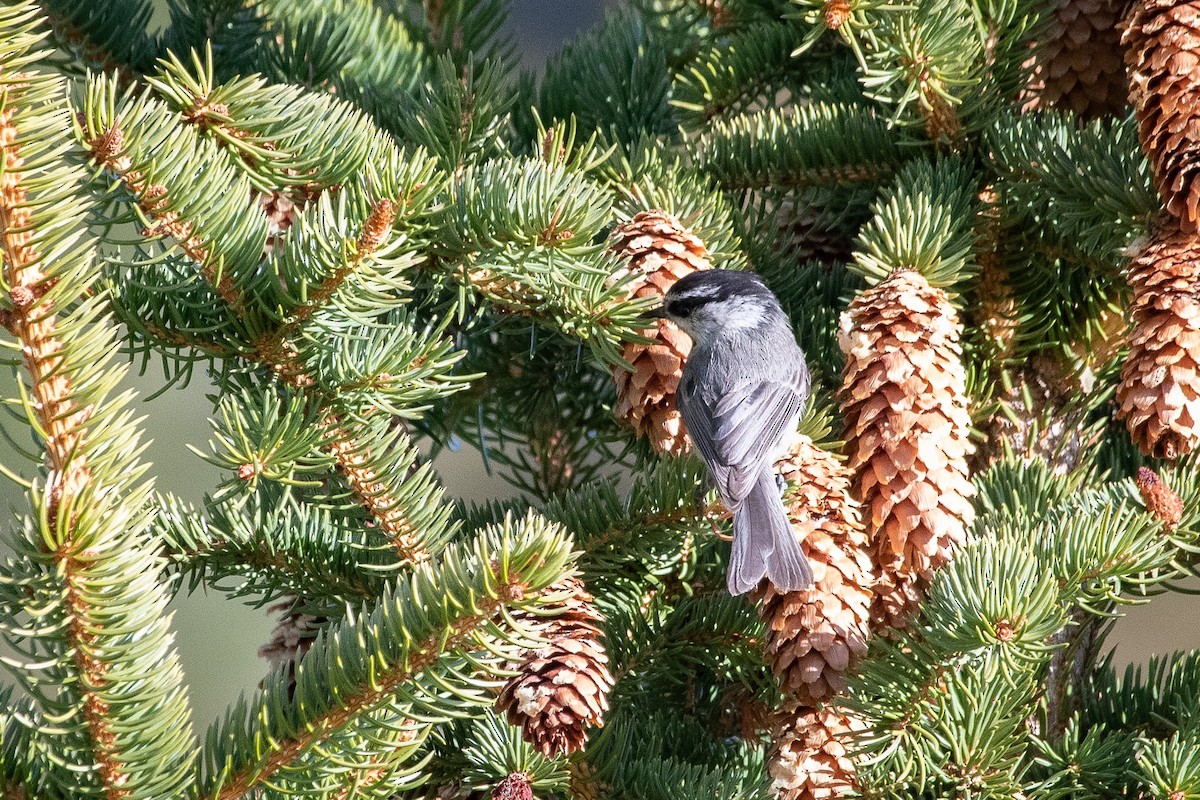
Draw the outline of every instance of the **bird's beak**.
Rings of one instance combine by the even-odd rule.
[[[651,324],[656,320],[668,318],[665,304],[649,310],[640,315],[640,321]]]

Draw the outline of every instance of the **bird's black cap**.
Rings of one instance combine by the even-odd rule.
[[[691,273],[675,283],[667,293],[660,315],[688,316],[695,309],[706,304],[723,301],[733,297],[756,296],[769,303],[777,303],[775,296],[757,274],[751,272],[728,270],[704,270]]]
[[[701,297],[709,301],[722,301],[734,295],[758,294],[765,296],[773,296],[760,276],[752,272],[745,271],[712,269],[696,271],[687,275],[675,283],[668,292],[668,298]]]

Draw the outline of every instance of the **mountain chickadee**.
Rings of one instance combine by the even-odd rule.
[[[675,400],[691,439],[702,456],[725,507],[733,514],[734,537],[727,577],[729,592],[735,596],[754,588],[765,575],[780,592],[807,589],[813,585],[812,573],[788,520],[772,465],[792,444],[800,414],[810,390],[810,378],[804,355],[777,298],[756,274],[741,271],[703,270],[686,275],[667,292],[663,305],[646,316],[671,320],[695,343],[683,369]]]

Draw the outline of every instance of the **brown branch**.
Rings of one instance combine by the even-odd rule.
[[[6,322],[22,346],[23,363],[30,379],[33,408],[45,437],[49,495],[47,514],[51,528],[59,526],[59,509],[71,507],[92,478],[81,446],[83,426],[92,413],[91,407],[80,408],[73,398],[71,378],[65,369],[53,300],[45,294],[54,282],[40,270],[43,256],[35,249],[33,235],[34,222],[29,209],[17,119],[21,107],[11,95],[22,91],[11,84],[0,95],[0,146],[3,150],[3,170],[0,176],[0,237],[2,241],[4,278],[10,289],[12,309]],[[92,655],[97,639],[89,620],[90,607],[80,588],[81,574],[87,567],[75,558],[76,546],[70,534],[54,553],[66,587],[64,601],[69,619],[66,630],[67,650],[73,655],[79,679],[76,687],[106,797],[112,800],[128,797],[128,776],[117,754],[116,734],[108,719],[108,708],[97,692],[106,682],[107,665]],[[74,534],[74,518],[68,525]]]
[[[75,53],[83,60],[91,62],[90,66],[113,77],[121,89],[126,89],[135,82],[138,73],[128,64],[121,63],[107,50],[99,44],[84,30],[68,21],[63,15],[56,13],[54,4],[43,0],[39,0],[37,6],[57,39],[64,45],[67,50]]]
[[[1038,732],[1044,737],[1062,737],[1072,716],[1081,703],[1081,692],[1087,672],[1092,666],[1103,642],[1103,619],[1077,606],[1069,611],[1067,623],[1047,640],[1049,644],[1059,645],[1049,661],[1045,688],[1046,730]]]
[[[345,782],[334,797],[334,800],[352,800],[365,790],[374,787],[392,774],[392,767],[385,763],[376,767],[369,767],[365,766],[358,770],[352,771]],[[397,748],[410,744],[418,738],[422,726],[411,721],[406,721],[403,725],[403,731],[395,744]]]
[[[396,204],[384,197],[375,202],[356,243],[353,255],[344,265],[330,275],[309,294],[309,301],[293,311],[288,322],[260,337],[253,344],[253,358],[267,366],[283,381],[297,387],[312,386],[313,378],[306,374],[298,361],[295,348],[290,339],[302,324],[327,303],[348,278],[357,271],[364,259],[382,243],[397,214]]]
[[[64,599],[70,618],[68,625],[76,669],[81,679],[79,689],[82,699],[82,711],[93,742],[100,775],[108,800],[123,800],[131,795],[126,786],[128,779],[124,766],[116,756],[118,751],[116,735],[109,722],[110,707],[95,690],[105,686],[108,665],[94,655],[99,637],[91,628],[88,619],[90,606],[81,587],[81,574],[87,566],[75,558],[70,544],[65,544],[54,554],[63,568],[66,591]]]
[[[189,563],[202,559],[218,557],[226,553],[236,553],[240,566],[268,570],[276,570],[281,573],[297,575],[296,564],[285,554],[255,542],[248,546],[231,546],[225,538],[208,541],[204,547],[190,548],[169,548],[165,550],[167,556],[174,559],[184,559]],[[341,589],[345,594],[359,597],[365,600],[373,600],[378,598],[378,593],[371,590],[368,586],[339,580]]]
[[[376,675],[367,687],[345,698],[342,705],[321,718],[310,722],[297,738],[278,743],[278,748],[261,766],[254,764],[232,777],[217,794],[201,798],[201,800],[232,800],[240,798],[308,750],[347,724],[350,720],[374,707],[419,673],[433,665],[442,654],[459,646],[474,631],[494,616],[505,603],[523,598],[528,587],[520,581],[511,581],[501,586],[497,598],[485,598],[479,602],[479,613],[463,617],[451,626],[451,633],[437,632],[413,648],[411,656],[402,662],[394,665],[392,671]]]
[[[146,332],[155,338],[169,345],[200,351],[214,357],[223,358],[242,357],[241,353],[237,352],[215,342],[205,340],[177,331],[169,329],[150,323],[143,323]]]
[[[169,194],[166,186],[151,183],[138,171],[132,168],[132,160],[125,151],[125,137],[120,127],[115,126],[92,138],[88,143],[96,163],[114,174],[138,199],[139,206],[145,214],[154,220],[154,225],[145,233],[150,236],[161,232],[171,236],[185,253],[201,266],[201,272],[226,303],[239,313],[244,307],[244,298],[240,290],[227,274],[220,274],[220,259],[214,257],[210,248],[196,232],[193,223],[182,218],[179,212],[169,208]]]
[[[420,532],[409,518],[401,502],[389,492],[381,477],[368,465],[369,455],[345,428],[344,422],[338,414],[330,414],[321,423],[327,432],[328,450],[334,457],[338,468],[358,500],[374,518],[381,532],[386,536],[402,561],[415,564],[430,560],[430,553],[423,545]]]
[[[943,95],[943,81],[933,73],[931,67],[932,61],[926,54],[921,54],[912,60],[905,63],[910,81],[915,80],[918,85],[919,99],[918,106],[923,117],[926,133],[930,140],[938,145],[958,149],[966,135],[957,108]]]

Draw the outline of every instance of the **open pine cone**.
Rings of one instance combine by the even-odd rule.
[[[630,424],[640,436],[648,436],[656,451],[681,455],[689,447],[674,399],[683,365],[691,348],[690,338],[668,321],[658,320],[655,327],[641,332],[656,341],[649,345],[626,343],[622,355],[634,367],[634,371],[613,370],[617,393],[616,415]],[[661,211],[643,211],[616,228],[610,236],[610,249],[627,263],[625,268],[613,275],[614,282],[634,275],[625,285],[630,297],[662,297],[674,283],[691,272],[711,267],[704,244],[671,215]]]
[[[496,703],[497,710],[506,713],[509,723],[521,727],[525,739],[545,755],[551,757],[580,750],[586,741],[588,726],[603,726],[603,716],[608,707],[607,696],[613,682],[607,667],[608,659],[601,642],[600,615],[579,579],[569,578],[546,589],[549,594],[564,594],[558,613],[546,618],[518,615],[517,620],[550,642],[530,652],[522,662],[507,665],[507,669],[519,672],[502,689]]]
[[[1127,48],[1125,58],[1130,74],[1130,98],[1137,112],[1141,141],[1152,165],[1157,187],[1169,212],[1180,219],[1184,231],[1196,231],[1200,221],[1200,138],[1200,68],[1200,2],[1181,2],[1177,0],[1135,0],[1122,39]]]
[[[1178,221],[1164,216],[1153,225],[1150,239],[1138,249],[1126,272],[1133,291],[1131,307],[1134,329],[1128,341],[1129,351],[1117,390],[1118,412],[1125,420],[1132,437],[1145,455],[1173,460],[1191,452],[1200,440],[1200,305],[1195,288],[1200,277],[1200,238],[1184,231]]]
[[[801,437],[788,455],[775,466],[791,488],[784,501],[794,530],[803,537],[802,546],[814,573],[813,589],[781,594],[765,579],[756,590],[755,598],[760,604],[760,615],[767,625],[767,649],[784,692],[796,700],[811,705],[846,688],[846,672],[865,654],[872,594],[873,570],[867,534],[860,519],[857,506],[850,495],[851,473],[831,454],[814,445],[808,437]]]
[[[863,724],[830,705],[824,704],[816,707],[791,706],[781,710],[778,716],[768,768],[772,791],[778,800],[825,800],[850,794],[857,789],[854,764],[849,755],[847,743],[854,732],[864,728]]]
[[[1025,110],[1058,108],[1071,111],[1086,119],[1094,119],[1121,113],[1127,102],[1128,88],[1118,24],[1128,0],[1056,0],[1046,31],[1038,43],[1035,67]]]
[[[961,327],[947,295],[913,270],[897,270],[885,281],[859,295],[842,316],[838,342],[846,358],[840,400],[846,427],[846,448],[868,530],[873,538],[880,578],[873,615],[877,624],[902,627],[922,586],[928,582],[934,570],[948,562],[975,515],[970,500],[975,492],[968,478],[967,457],[974,449],[967,437],[970,426],[960,344]]]

